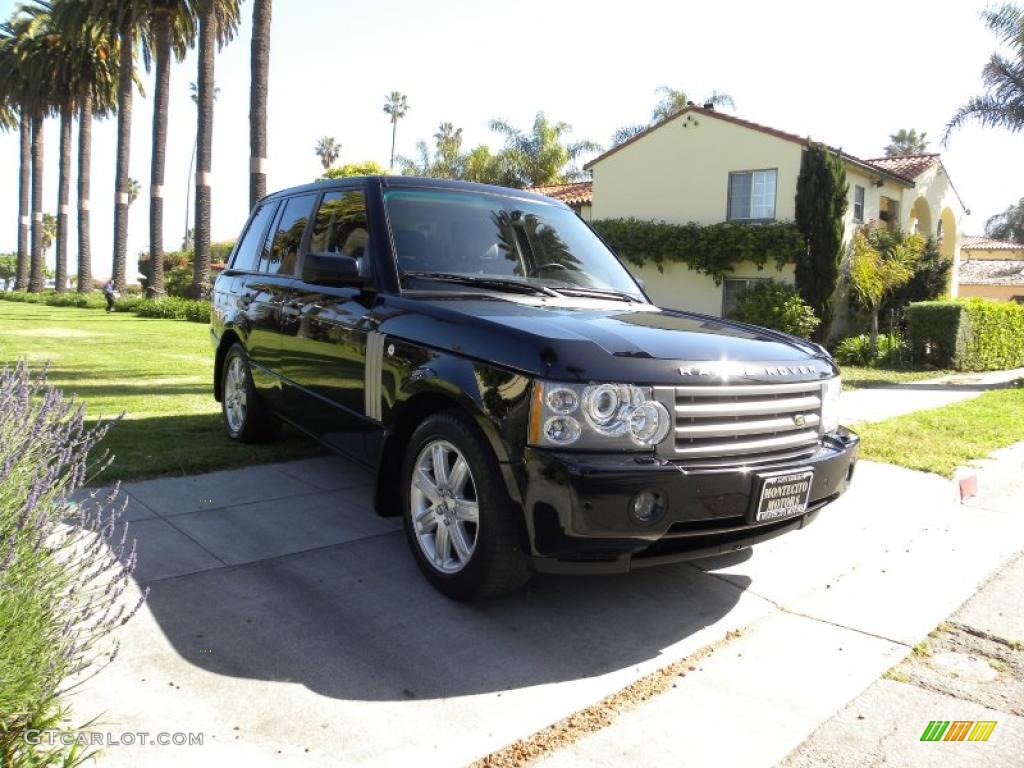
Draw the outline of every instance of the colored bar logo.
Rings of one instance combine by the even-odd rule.
[[[930,721],[920,739],[922,741],[987,741],[998,721]]]

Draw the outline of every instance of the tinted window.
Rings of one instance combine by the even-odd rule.
[[[260,271],[270,274],[294,275],[302,238],[316,195],[309,194],[288,199],[279,218],[276,230],[268,250],[265,249],[260,265]]]
[[[640,298],[636,283],[592,231],[567,207],[533,200],[480,193],[433,190],[398,189],[387,192],[385,200],[399,267],[404,276],[420,277],[434,273],[451,273],[470,276],[510,278],[551,287],[609,289],[625,292]]]
[[[369,237],[365,197],[361,190],[340,190],[325,193],[316,216],[310,242],[309,252],[318,255],[328,255],[347,256],[355,259],[359,262],[361,274],[367,274],[370,259],[368,257]]]
[[[252,271],[256,270],[268,224],[273,218],[278,206],[277,201],[271,201],[260,206],[252,218],[236,251],[232,264],[233,269]]]

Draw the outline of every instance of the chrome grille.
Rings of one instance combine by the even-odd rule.
[[[822,385],[820,381],[771,384],[737,384],[667,388],[675,416],[674,440],[667,439],[664,454],[678,460],[703,462],[717,459],[716,464],[769,460],[778,456],[809,454],[820,445],[820,433]]]

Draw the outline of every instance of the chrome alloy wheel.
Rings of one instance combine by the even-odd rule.
[[[427,443],[416,458],[411,479],[410,500],[412,523],[416,539],[423,554],[435,569],[446,574],[455,574],[462,570],[470,560],[477,544],[479,525],[479,508],[474,481],[468,463],[456,447],[448,441],[437,439]]]
[[[226,374],[223,394],[225,415],[231,432],[236,434],[241,432],[244,427],[247,409],[247,374],[244,359],[239,355],[235,355],[231,361]]]

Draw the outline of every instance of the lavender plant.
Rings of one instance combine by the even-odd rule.
[[[53,745],[31,746],[24,737],[26,730],[53,727],[67,714],[66,696],[116,657],[119,642],[110,634],[133,616],[145,598],[128,591],[136,561],[135,546],[120,518],[125,508],[116,486],[108,493],[93,493],[82,503],[74,503],[69,496],[104,466],[105,458],[90,460],[90,454],[114,422],[86,427],[83,407],[46,383],[46,370],[33,375],[25,362],[0,368],[0,766],[72,765],[89,757],[73,746]]]

